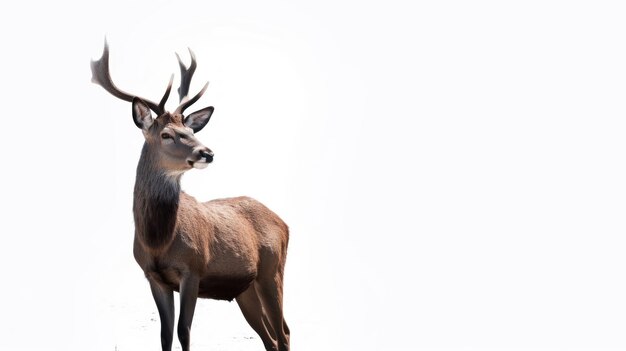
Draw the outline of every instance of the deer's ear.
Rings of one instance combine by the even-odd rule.
[[[209,120],[214,110],[214,106],[211,106],[194,112],[186,117],[184,121],[185,126],[191,128],[194,132],[194,133],[198,132],[205,127]]]
[[[148,106],[144,101],[139,98],[134,97],[132,101],[132,109],[133,119],[136,126],[145,131],[152,125],[153,121],[150,108]]]

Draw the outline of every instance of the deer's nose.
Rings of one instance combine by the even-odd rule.
[[[213,156],[214,156],[213,152],[209,149],[205,149],[207,150],[200,150],[199,152],[201,156],[201,157],[205,158],[207,163],[211,163],[213,160]]]

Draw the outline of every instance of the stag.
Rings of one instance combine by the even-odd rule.
[[[180,189],[181,175],[192,168],[203,169],[213,161],[214,153],[196,138],[195,134],[204,128],[214,111],[212,105],[184,116],[185,110],[198,100],[207,89],[208,83],[191,99],[188,95],[191,80],[197,66],[195,54],[190,49],[191,63],[188,68],[177,54],[181,75],[181,84],[179,88],[179,105],[172,114],[164,109],[172,87],[173,74],[162,98],[158,104],[122,91],[112,81],[109,69],[109,49],[106,41],[101,59],[91,62],[92,82],[99,85],[115,97],[132,103],[132,114],[135,125],[142,130],[145,140],[137,167],[133,206],[135,229],[133,253],[136,261],[146,276],[160,317],[162,350],[170,351],[172,346],[175,311],[173,293],[178,292],[180,296],[180,311],[177,332],[183,351],[190,350],[190,330],[197,298],[205,298],[231,301],[235,299],[248,323],[260,337],[266,350],[289,350],[290,331],[283,316],[283,278],[288,242],[288,227],[275,213],[259,202],[249,197],[239,197],[200,202]]]

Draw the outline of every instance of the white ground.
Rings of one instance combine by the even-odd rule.
[[[160,323],[158,313],[152,299],[148,285],[139,268],[131,258],[120,257],[120,261],[113,264],[113,269],[105,270],[97,267],[93,268],[100,271],[97,277],[83,277],[91,286],[83,296],[78,296],[74,301],[74,308],[76,315],[75,335],[81,336],[73,341],[92,350],[123,351],[160,350]],[[192,329],[192,350],[225,350],[234,351],[263,350],[262,343],[256,334],[248,325],[235,302],[198,299]],[[175,350],[180,350],[180,345],[175,335],[173,344]],[[178,294],[175,293],[176,314],[179,310]]]
[[[247,324],[240,312],[236,302],[232,302],[200,300],[197,305],[192,328],[192,349],[197,350],[219,350],[237,351],[260,350],[264,349],[262,343],[256,334]],[[116,316],[115,337],[115,346],[118,351],[133,350],[158,350],[160,327],[159,318],[155,308],[147,309],[143,306],[139,308],[131,304],[114,306],[110,306],[110,312]],[[181,349],[178,341],[175,336],[174,349]],[[158,345],[146,347],[154,344]]]

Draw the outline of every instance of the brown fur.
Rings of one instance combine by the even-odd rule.
[[[137,225],[134,247],[135,259],[149,279],[178,292],[182,274],[196,274],[200,279],[199,297],[230,300],[235,298],[259,278],[260,271],[266,274],[283,269],[288,241],[288,228],[281,219],[266,207],[252,198],[244,197],[221,199],[200,203],[186,193],[180,192],[180,204],[174,218],[176,223],[170,239],[164,245],[155,247],[148,233],[140,232],[141,225]],[[163,223],[172,221],[163,218]]]

